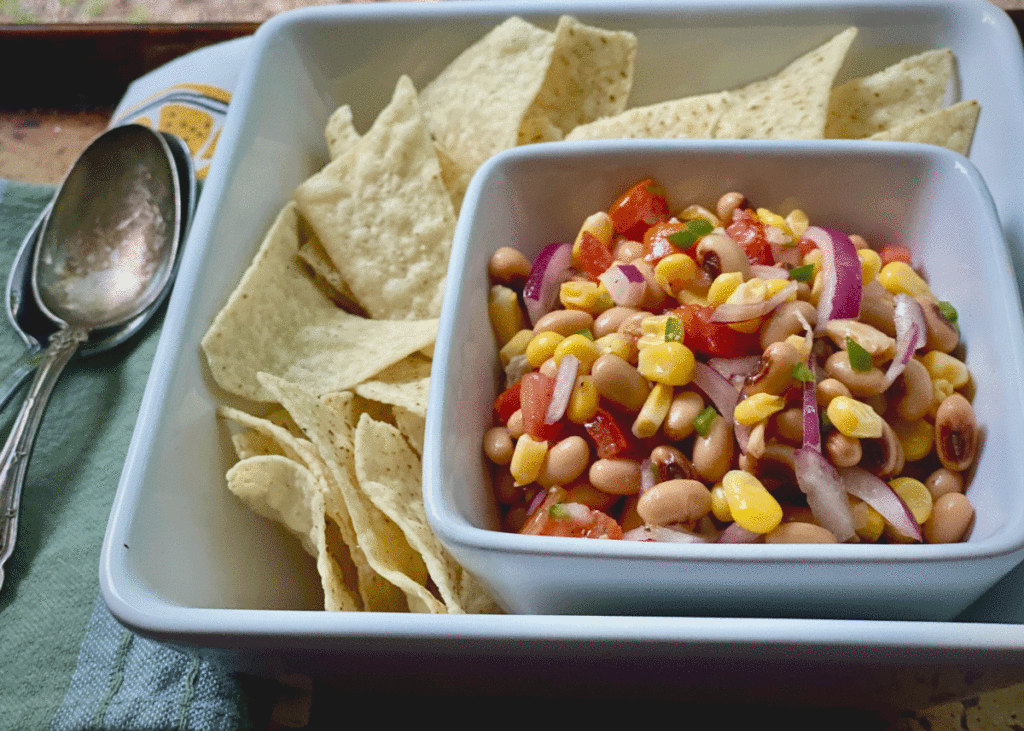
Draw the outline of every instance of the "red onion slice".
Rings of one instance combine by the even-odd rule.
[[[780,266],[775,266],[756,264],[750,264],[750,270],[751,276],[763,279],[781,279],[785,280],[790,278],[790,273],[787,268]],[[776,249],[773,245],[773,251]]]
[[[739,390],[721,374],[706,364],[699,361],[695,362],[695,373],[691,383],[703,392],[713,403],[718,411],[729,424],[733,424],[733,414],[740,397]]]
[[[923,539],[920,528],[908,506],[891,488],[886,482],[860,467],[850,467],[840,470],[841,478],[848,493],[862,500],[876,510],[900,534],[919,542]]]
[[[667,527],[645,525],[623,533],[623,540],[647,542],[667,542],[691,544],[696,543],[707,543],[708,541],[705,537],[680,529],[675,529]]]
[[[916,350],[926,344],[926,324],[923,310],[918,302],[904,293],[899,293],[894,298],[895,309],[894,316],[894,323],[896,330],[896,350],[895,355],[886,373],[886,384],[890,386],[903,371]]]
[[[544,315],[551,310],[558,295],[561,283],[566,280],[571,264],[572,245],[568,243],[553,243],[544,247],[535,259],[531,271],[523,288],[523,298],[533,326]]]
[[[597,277],[605,285],[613,302],[618,306],[635,307],[641,302],[646,289],[646,280],[642,273],[636,266],[629,264],[614,264]]]
[[[752,543],[761,538],[761,534],[751,531],[745,528],[737,523],[733,522],[727,526],[719,537],[717,543],[738,544]]]
[[[760,317],[768,314],[796,293],[797,289],[797,282],[791,282],[776,294],[767,300],[761,302],[736,304],[725,303],[717,306],[710,319],[711,321],[728,323],[741,322]]]
[[[640,468],[641,485],[640,490],[641,495],[653,488],[658,481],[655,471],[656,468],[649,458],[645,458],[641,463]]]
[[[805,230],[804,237],[815,243],[821,252],[822,291],[818,307],[817,330],[821,333],[830,319],[855,319],[859,317],[862,291],[862,273],[861,264],[854,245],[844,232],[813,226]]]
[[[813,354],[808,357],[807,362],[812,378],[803,384],[802,403],[802,429],[803,433],[802,446],[821,453],[821,445],[820,425],[816,392],[816,372]]]
[[[580,362],[578,358],[570,353],[562,356],[556,376],[552,396],[545,417],[545,424],[553,424],[557,422],[563,417],[570,399],[579,369]]]
[[[794,467],[799,487],[807,496],[807,501],[812,513],[821,526],[833,533],[839,542],[843,542],[855,536],[853,516],[848,501],[846,489],[837,471],[821,453],[810,447],[803,447],[795,452]]]

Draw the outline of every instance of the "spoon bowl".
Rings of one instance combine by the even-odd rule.
[[[55,383],[71,358],[90,343],[110,347],[134,332],[152,315],[165,295],[174,276],[183,229],[182,190],[178,172],[180,166],[163,134],[135,124],[115,127],[101,134],[87,147],[64,180],[41,227],[31,264],[32,303],[57,329],[48,338],[47,349],[0,454],[0,585],[3,579],[2,565],[13,551],[21,491],[38,427]]]

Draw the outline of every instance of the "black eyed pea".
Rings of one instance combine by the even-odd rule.
[[[717,202],[716,207],[716,213],[725,226],[732,222],[734,211],[741,208],[747,204],[747,199],[742,193],[731,191],[722,195]]]
[[[702,270],[713,279],[723,272],[741,272],[745,281],[750,275],[750,262],[744,250],[731,238],[725,234],[712,232],[703,237],[697,245],[696,254],[697,261]]]
[[[945,397],[938,407],[935,418],[935,448],[941,463],[946,469],[961,472],[967,469],[973,464],[978,448],[978,435],[975,414],[969,402],[958,392]]]
[[[896,337],[895,320],[895,306],[893,296],[876,279],[863,286],[859,320],[875,328],[892,337]]]
[[[635,314],[629,315],[622,320],[615,332],[630,338],[635,342],[643,335],[642,324],[643,320],[650,316],[650,313],[638,309]]]
[[[637,314],[640,311],[634,308],[620,306],[615,306],[603,312],[596,317],[593,322],[592,333],[596,339],[617,331],[623,321],[629,317]]]
[[[916,421],[924,418],[930,408],[934,398],[932,380],[926,367],[917,358],[911,358],[897,382],[903,393],[896,405],[897,414],[906,421]]]
[[[859,250],[862,249],[869,249],[870,247],[866,240],[861,235],[857,234],[850,234],[849,238],[855,249]]]
[[[760,329],[760,342],[762,349],[766,349],[770,344],[783,341],[792,335],[801,335],[806,332],[804,321],[813,328],[817,322],[817,309],[808,302],[801,300],[782,303]]]
[[[759,371],[747,379],[743,387],[743,393],[747,396],[759,393],[779,395],[789,388],[793,381],[793,367],[804,360],[795,347],[787,342],[777,342],[769,345],[764,351],[761,357]]]
[[[659,483],[639,496],[637,504],[637,512],[645,524],[655,526],[662,526],[674,523],[689,523],[699,520],[711,511],[711,494],[707,487],[699,481],[691,479],[674,479]]]
[[[693,423],[704,407],[704,401],[701,395],[694,391],[684,390],[675,394],[670,405],[668,413],[662,425],[662,430],[666,437],[674,441],[682,440],[693,433]]]
[[[905,457],[902,445],[894,431],[886,420],[882,419],[882,435],[878,438],[861,439],[862,456],[859,466],[882,478],[892,477],[902,472],[905,464]]]
[[[694,441],[692,460],[693,467],[699,476],[707,482],[712,483],[719,481],[729,470],[734,454],[734,439],[732,425],[725,420],[721,415],[716,414],[706,436],[697,435]]]
[[[612,251],[614,259],[621,262],[630,262],[644,255],[643,243],[624,238],[620,238],[614,243]]]
[[[578,332],[591,329],[594,323],[593,315],[581,310],[563,309],[556,309],[544,315],[538,320],[533,329],[535,333],[551,331],[559,333],[565,338]]]
[[[836,537],[827,529],[812,523],[794,521],[790,522],[783,522],[776,528],[765,536],[765,543],[771,544],[798,543],[812,544],[837,543]]]
[[[498,465],[505,465],[510,464],[514,450],[514,444],[506,426],[496,426],[489,429],[485,434],[483,440],[483,448],[486,455],[491,461]]]
[[[937,469],[926,478],[925,483],[934,500],[936,500],[947,493],[956,492],[963,492],[964,487],[962,474],[942,467]]]
[[[837,430],[833,430],[827,434],[824,440],[824,446],[833,463],[838,467],[852,467],[861,461],[863,454],[859,438],[846,436]]]
[[[915,298],[920,305],[924,314],[926,329],[926,349],[949,353],[959,345],[960,335],[958,327],[945,318],[937,303],[929,297],[922,295]]]
[[[827,358],[825,365],[825,370],[829,376],[843,383],[854,397],[868,397],[877,395],[885,391],[888,385],[885,373],[875,366],[864,372],[855,370],[850,363],[848,352],[840,349]]]
[[[964,494],[957,492],[950,492],[939,497],[934,503],[931,514],[922,527],[925,539],[928,543],[953,543],[961,541],[964,537],[974,517],[974,510],[968,499]]]
[[[693,467],[689,459],[679,450],[668,445],[659,445],[652,450],[650,457],[651,464],[655,467],[657,476],[660,481],[665,481],[679,479],[692,479],[694,475]]]
[[[590,466],[588,477],[591,485],[601,491],[616,495],[633,495],[639,493],[641,486],[641,475],[640,464],[637,460],[623,458],[598,459]]]
[[[650,392],[650,386],[636,368],[619,356],[608,353],[596,359],[591,368],[591,375],[595,387],[600,395],[610,401],[633,413],[640,411]]]
[[[518,440],[525,432],[524,420],[521,408],[517,409],[509,418],[506,424],[506,428],[510,436],[514,440]]]
[[[797,444],[802,443],[803,435],[803,408],[793,407],[782,410],[771,417],[771,424],[774,428],[775,434],[781,439],[787,442]]]
[[[494,253],[489,261],[488,270],[490,277],[497,282],[521,287],[529,275],[532,268],[531,262],[519,251],[511,247],[500,247]]]
[[[544,487],[550,487],[556,485],[564,486],[574,481],[586,470],[590,463],[590,450],[587,441],[580,436],[572,435],[561,440],[549,448],[542,462],[536,481]]]
[[[840,381],[831,377],[820,380],[816,389],[816,399],[820,407],[826,408],[831,401],[838,396],[852,397],[850,390]]]

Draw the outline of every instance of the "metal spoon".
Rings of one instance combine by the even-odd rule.
[[[54,385],[68,362],[84,345],[119,338],[122,330],[138,327],[138,318],[152,314],[172,282],[181,231],[181,193],[175,161],[164,137],[144,125],[124,125],[101,134],[86,148],[63,182],[42,229],[32,258],[31,279],[35,302],[41,312],[58,324],[0,454],[0,585],[3,580],[2,565],[12,553],[16,535],[20,495],[37,431]]]
[[[3,408],[38,366],[50,337],[60,326],[43,313],[35,301],[32,289],[32,260],[38,239],[51,209],[49,204],[38,218],[24,239],[17,252],[7,281],[6,304],[9,321],[26,345],[26,351],[13,365],[0,383],[0,408]],[[181,190],[181,205],[180,242],[185,240],[195,210],[197,199],[197,184],[191,152],[184,141],[176,135],[162,132],[173,156]],[[79,356],[94,354],[114,347],[134,335],[149,319],[149,313],[142,313],[131,324],[116,329],[106,338],[94,336],[80,349]]]

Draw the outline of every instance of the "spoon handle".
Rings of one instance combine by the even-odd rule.
[[[28,347],[24,354],[17,360],[0,383],[0,410],[4,407],[38,367],[44,356],[45,350],[38,346]]]
[[[4,578],[3,565],[13,552],[16,536],[21,492],[38,429],[54,386],[63,370],[82,344],[88,339],[88,332],[81,328],[69,327],[63,329],[52,337],[23,403],[0,454],[0,587]]]

